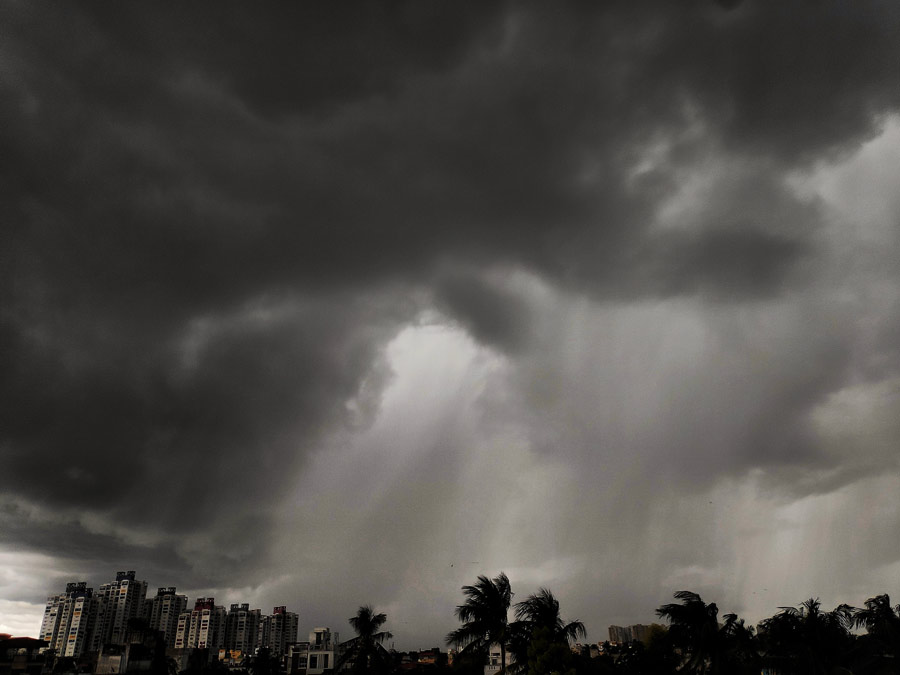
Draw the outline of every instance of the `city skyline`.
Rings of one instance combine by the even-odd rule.
[[[78,647],[78,657],[84,652],[99,651],[105,642],[119,643],[123,640],[128,618],[138,618],[146,620],[150,629],[159,631],[168,647],[184,649],[189,642],[198,643],[199,637],[188,637],[188,633],[196,629],[191,626],[191,611],[219,609],[229,617],[228,624],[221,619],[221,635],[226,645],[225,649],[233,649],[253,654],[256,642],[244,643],[246,630],[256,636],[260,621],[262,608],[251,608],[250,603],[217,601],[214,597],[196,596],[192,603],[189,595],[177,591],[178,586],[157,586],[155,594],[151,592],[154,586],[145,580],[138,580],[136,570],[115,572],[115,581],[97,584],[97,590],[85,580],[67,582],[62,593],[49,595],[37,636],[62,656],[74,656],[66,651],[66,639],[68,620],[57,615],[64,609],[66,599],[75,600],[94,597],[105,605],[110,599],[122,606],[127,597],[120,598],[118,590],[122,581],[140,596],[138,603],[133,600],[134,594],[127,595],[128,605],[133,611],[117,610],[116,606],[95,608],[86,636],[82,635]],[[624,626],[609,626],[604,630],[610,642],[624,642],[643,639],[647,624],[638,623]],[[255,627],[231,624],[231,615],[239,615],[245,623],[249,615],[255,616]],[[299,634],[299,612],[287,612],[295,623],[292,633]],[[287,606],[274,606],[271,615],[285,614]],[[443,637],[428,649],[446,646]],[[321,623],[311,619],[310,629],[314,632]],[[82,619],[86,620],[89,612],[79,608]],[[259,633],[260,638],[268,634],[268,630]],[[599,638],[594,642],[603,642],[607,638]],[[94,622],[99,626],[95,634]],[[614,638],[614,628],[619,631]]]
[[[273,607],[271,613],[263,613],[261,608],[250,609],[249,603],[217,604],[215,597],[197,597],[192,604],[185,595],[177,593],[177,587],[158,587],[155,595],[147,596],[148,583],[138,579],[134,570],[116,572],[115,580],[100,585],[96,592],[84,581],[66,583],[64,592],[48,596],[38,636],[57,656],[78,659],[101,653],[107,645],[124,646],[135,631],[135,621],[141,630],[158,634],[163,646],[183,653],[194,650],[208,650],[218,655],[219,650],[236,651],[244,655],[255,655],[261,647],[274,657],[279,658],[285,655],[289,646],[298,643],[299,615],[283,605]]]
[[[339,630],[362,604],[387,613],[399,648],[420,648],[450,630],[464,584],[506,572],[518,600],[545,587],[598,638],[611,625],[647,623],[675,591],[690,589],[753,622],[815,596],[828,608],[888,593],[900,598],[900,466],[900,197],[895,184],[900,171],[900,5],[879,0],[808,3],[714,0],[583,3],[446,2],[243,4],[39,4],[13,0],[0,4],[0,593],[0,632],[37,635],[48,594],[68,583],[131,569],[191,596],[261,607],[288,606]]]

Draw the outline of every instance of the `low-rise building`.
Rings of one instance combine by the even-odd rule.
[[[44,640],[27,637],[14,637],[4,633],[0,637],[0,675],[39,675],[52,664],[47,662],[48,658],[44,651],[48,643]]]
[[[295,675],[307,672],[310,642],[306,641],[300,641],[289,646],[286,658],[286,671],[291,675]]]
[[[309,645],[307,665],[307,675],[321,675],[327,670],[333,670],[340,656],[339,634],[326,627],[316,627],[309,635]]]
[[[489,646],[487,662],[484,668],[484,675],[497,675],[503,667],[503,655],[499,643],[494,643]],[[505,665],[508,670],[515,662],[515,658],[507,647],[505,655]]]

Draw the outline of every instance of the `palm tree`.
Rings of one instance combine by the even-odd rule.
[[[674,644],[682,650],[683,665],[681,671],[697,675],[716,674],[720,672],[723,637],[720,633],[717,619],[718,609],[715,603],[705,604],[698,594],[688,591],[679,591],[674,594],[675,598],[681,600],[681,604],[669,604],[661,606],[656,612],[659,617],[667,619],[670,624],[669,632]]]
[[[510,626],[511,644],[515,660],[521,671],[532,659],[532,655],[540,658],[541,654],[535,654],[536,642],[540,641],[545,651],[559,651],[560,646],[565,648],[561,653],[569,653],[568,646],[570,641],[586,636],[584,625],[581,621],[564,622],[560,615],[559,602],[547,588],[540,588],[538,592],[515,605],[515,615],[517,620]]]
[[[464,604],[457,606],[454,614],[463,625],[447,635],[446,642],[461,649],[464,654],[476,653],[486,655],[491,644],[497,643],[501,651],[501,672],[506,670],[506,649],[510,638],[508,614],[513,594],[506,574],[502,572],[493,579],[480,574],[475,585],[461,587],[466,599]]]
[[[900,605],[892,606],[888,594],[882,594],[869,599],[865,603],[865,608],[856,609],[853,613],[853,626],[857,628],[866,627],[867,634],[861,641],[861,646],[867,647],[866,651],[878,662],[896,662],[900,657]]]
[[[580,637],[586,637],[586,632],[583,623],[579,621],[574,621],[566,623],[561,619],[559,602],[547,588],[540,588],[538,592],[530,596],[525,600],[515,605],[516,624],[526,626],[532,631],[541,628],[547,628],[554,640],[567,643]]]
[[[762,622],[760,634],[764,642],[766,663],[782,673],[795,673],[807,675],[823,675],[832,672],[847,660],[853,638],[849,632],[853,620],[853,608],[842,604],[830,612],[822,612],[819,599],[810,598],[797,607],[782,607],[778,614]]]
[[[679,671],[703,675],[759,673],[760,659],[756,636],[752,627],[747,627],[742,619],[732,612],[723,616],[724,622],[718,623],[718,609],[715,603],[705,604],[698,594],[688,591],[680,591],[674,595],[682,603],[664,605],[657,610],[657,615],[668,619],[670,623],[668,634],[672,645],[680,649],[682,665]]]
[[[745,621],[733,613],[724,615],[725,622],[720,628],[719,632],[723,648],[721,653],[722,663],[722,671],[728,673],[759,673],[761,669],[761,661],[759,653],[758,641],[753,628],[745,625]]]
[[[388,652],[383,646],[383,642],[393,637],[392,633],[379,630],[386,621],[386,614],[377,612],[369,605],[359,607],[356,616],[347,619],[358,636],[343,644],[343,652],[334,670],[340,670],[341,665],[351,660],[353,673],[384,672],[389,669],[390,659]]]

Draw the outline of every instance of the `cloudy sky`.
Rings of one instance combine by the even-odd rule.
[[[9,0],[0,14],[0,631],[36,635],[46,597],[74,579],[104,584],[121,568],[190,595],[299,611],[301,633],[322,624],[350,634],[346,620],[364,602],[386,612],[398,648],[441,645],[463,585],[505,570],[519,599],[546,585],[561,599],[564,617],[585,621],[591,639],[604,639],[609,623],[649,622],[675,590],[690,589],[753,622],[814,595],[829,607],[887,592],[900,598],[900,466],[900,6],[891,1],[515,3],[440,2],[245,4],[35,3]]]

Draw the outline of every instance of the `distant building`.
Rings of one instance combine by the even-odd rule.
[[[288,648],[286,663],[286,670],[289,675],[296,675],[300,673],[306,673],[307,669],[310,646],[310,642],[305,641],[295,643]]]
[[[112,643],[106,644],[97,656],[96,664],[92,672],[96,675],[117,675],[125,673],[137,674],[141,673],[145,674],[150,673],[153,669],[154,662],[158,662],[165,657],[165,648],[160,645],[158,631],[139,626],[135,626],[126,632],[125,644],[118,644]]]
[[[489,646],[487,662],[484,668],[484,675],[495,675],[500,672],[503,666],[503,656],[499,643],[494,643]],[[515,659],[508,647],[506,650],[506,666],[508,670],[515,662]]]
[[[55,595],[48,597],[39,634],[39,638],[52,646],[55,641],[59,628],[61,607],[65,599],[65,595]]]
[[[625,628],[617,625],[610,625],[608,629],[609,638],[609,642],[613,644],[622,644],[627,642]]]
[[[219,652],[214,653],[209,650],[204,649],[182,648],[167,648],[166,653],[166,657],[172,659],[174,670],[179,673],[187,670],[195,672],[201,670],[211,662],[215,656],[218,656]]]
[[[339,634],[326,627],[317,627],[309,635],[309,645],[306,675],[320,675],[326,671],[334,669],[336,661],[340,658]]]
[[[129,620],[141,615],[146,594],[147,582],[136,580],[135,570],[117,572],[115,581],[100,586],[96,596],[98,600],[98,612],[96,626],[92,638],[91,651],[99,651],[104,644],[125,644]]]
[[[88,588],[86,582],[71,582],[66,585],[66,590],[63,594],[49,597],[40,629],[40,639],[46,642],[60,656],[77,658],[90,649],[98,613],[98,599],[94,597],[92,588]]]
[[[649,637],[650,631],[650,626],[642,624],[635,624],[624,627],[613,625],[609,626],[609,642],[615,644],[626,644],[635,641],[646,642]]]
[[[65,639],[65,648],[60,650],[57,645],[57,654],[67,657],[78,658],[90,649],[95,631],[99,608],[99,600],[88,593],[73,598],[71,603],[67,603],[67,607],[71,607],[71,615]]]
[[[50,664],[48,657],[43,653],[47,645],[46,641],[27,637],[13,637],[8,634],[0,634],[0,672],[4,675],[42,675],[42,673],[49,672],[47,668]]]
[[[628,627],[631,632],[631,640],[646,643],[649,638],[650,632],[650,626],[642,624],[635,624]]]
[[[438,664],[441,661],[446,659],[446,654],[442,653],[439,647],[435,647],[427,650],[420,650],[416,655],[416,664],[425,665],[429,666]]]
[[[196,600],[194,608],[191,612],[185,612],[180,615],[176,632],[175,649],[208,649],[212,654],[217,655],[219,649],[224,647],[226,612],[224,607],[215,605],[215,599],[211,597],[203,597]]]
[[[179,617],[186,611],[187,599],[186,595],[177,595],[175,587],[159,587],[155,597],[146,600],[144,613],[151,629],[162,633],[167,647],[174,647],[176,638]]]
[[[252,655],[240,650],[232,650],[225,648],[218,650],[218,661],[230,669],[236,669],[245,670]]]
[[[55,645],[60,628],[63,612],[64,605],[69,594],[73,593],[76,589],[87,590],[87,582],[72,582],[67,584],[65,593],[48,597],[42,622],[39,635],[40,639],[46,641],[51,648],[55,648]],[[63,626],[63,631],[67,630],[68,626]]]
[[[258,647],[263,648],[268,648],[271,656],[280,657],[286,654],[289,645],[297,642],[299,622],[299,617],[297,613],[287,611],[285,606],[278,606],[273,608],[273,614],[260,618],[260,625],[258,633]]]
[[[225,649],[231,651],[238,651],[244,654],[254,654],[259,644],[259,630],[261,615],[261,609],[250,609],[248,603],[242,604],[232,604],[226,618],[225,633]]]

